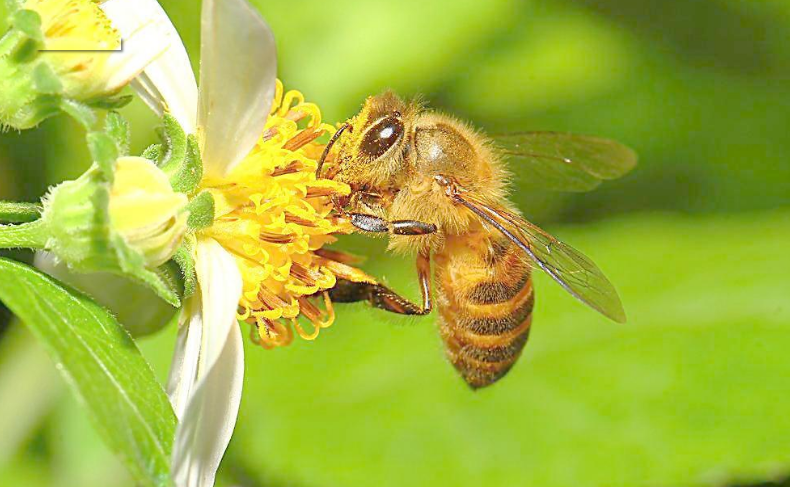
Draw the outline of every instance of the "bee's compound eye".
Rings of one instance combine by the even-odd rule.
[[[360,146],[360,150],[366,155],[372,159],[376,159],[380,157],[390,149],[402,137],[404,130],[404,125],[400,119],[393,116],[382,119],[369,129],[365,135]]]

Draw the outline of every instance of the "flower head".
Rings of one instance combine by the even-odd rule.
[[[121,36],[119,31],[115,28],[97,3],[90,0],[26,0],[22,7],[40,14],[43,37],[42,60],[50,65],[63,84],[63,91],[69,97],[82,100],[93,98],[101,94],[115,91],[121,87],[110,82],[118,68],[113,63],[113,52],[121,49]]]
[[[322,123],[318,106],[306,102],[300,92],[293,91],[283,94],[282,84],[278,80],[276,98],[261,138],[249,154],[225,176],[206,178],[202,185],[213,194],[216,204],[216,222],[202,233],[213,238],[234,255],[243,280],[243,292],[239,302],[239,318],[253,325],[253,340],[267,348],[288,344],[292,337],[291,324],[303,338],[314,339],[321,328],[330,326],[333,320],[331,305],[325,292],[337,282],[329,259],[316,253],[322,246],[335,240],[332,234],[349,231],[349,225],[332,214],[331,195],[347,195],[350,189],[344,184],[315,177],[316,165],[324,146],[315,140],[327,132],[334,132],[334,127]],[[305,331],[296,319],[302,313],[313,323],[313,332]],[[326,304],[326,311],[315,305],[315,294]],[[306,128],[300,128],[298,121],[307,118]]]
[[[108,0],[102,3],[91,0],[26,0],[14,3],[16,8],[10,17],[11,28],[0,41],[0,122],[19,129],[31,127],[60,110],[70,111],[64,100],[91,103],[120,103],[112,98],[168,47],[169,39],[161,17],[149,15],[132,0]]]
[[[316,140],[335,129],[322,122],[319,109],[296,91],[285,92],[276,77],[276,60],[273,35],[263,20],[245,0],[204,0],[202,10],[200,78],[199,90],[183,44],[176,42],[132,84],[153,110],[176,120],[187,133],[195,134],[204,172],[196,194],[211,197],[211,220],[194,231],[194,267],[197,278],[197,291],[185,302],[167,390],[179,422],[172,457],[173,478],[177,486],[213,486],[215,473],[232,434],[240,401],[243,370],[240,319],[252,324],[253,340],[267,348],[290,343],[294,330],[309,340],[334,321],[328,292],[339,278],[359,282],[376,282],[349,264],[348,256],[321,248],[334,240],[333,234],[351,231],[350,225],[332,212],[334,199],[351,191],[344,183],[316,178],[317,163],[325,147]],[[306,331],[297,320],[302,316],[313,325]],[[155,0],[140,0],[158,9]]]
[[[309,340],[332,323],[333,315],[327,291],[335,285],[337,278],[369,282],[373,279],[348,265],[345,256],[320,249],[337,234],[351,229],[331,212],[333,196],[348,194],[349,188],[342,183],[316,179],[315,172],[323,147],[316,139],[335,130],[321,121],[320,111],[295,90],[285,93],[276,78],[276,60],[273,35],[263,20],[245,0],[204,0],[202,13],[200,79],[199,90],[183,44],[176,42],[132,84],[155,112],[170,114],[189,133],[196,134],[204,175],[197,192],[211,195],[214,220],[196,230],[193,256],[198,290],[185,303],[167,389],[179,422],[172,457],[173,478],[178,486],[211,486],[236,420],[241,393],[243,362],[239,318],[253,326],[253,340],[267,348],[290,343],[294,329]],[[305,331],[297,320],[301,315],[314,324],[312,331]],[[157,9],[156,0],[141,0]]]

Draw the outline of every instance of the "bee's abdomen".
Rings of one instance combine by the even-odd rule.
[[[524,262],[519,249],[506,240],[498,240],[495,245],[470,244],[463,252],[456,251],[437,256],[436,282],[438,286],[437,300],[440,317],[440,330],[450,360],[469,385],[474,388],[484,387],[495,382],[508,372],[519,356],[528,338],[532,317],[534,298],[530,267]]]

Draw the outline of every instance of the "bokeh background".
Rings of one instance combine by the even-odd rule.
[[[507,378],[489,389],[471,392],[445,360],[432,317],[409,320],[355,305],[343,306],[336,324],[313,342],[297,341],[287,349],[264,351],[247,342],[245,389],[237,430],[220,473],[219,485],[268,486],[650,486],[760,485],[790,476],[790,305],[790,3],[785,0],[476,0],[322,1],[252,0],[277,33],[281,79],[321,106],[326,120],[338,122],[354,114],[366,96],[391,87],[404,96],[423,94],[432,106],[454,114],[490,132],[537,129],[590,133],[621,140],[640,152],[640,165],[633,173],[590,194],[568,195],[515,191],[514,198],[529,218],[592,257],[619,288],[630,323],[616,326],[576,302],[543,275],[537,279],[537,312],[526,352]],[[132,486],[126,472],[105,449],[46,355],[4,308],[0,320],[0,486]],[[88,160],[79,127],[61,116],[30,132],[0,134],[0,198],[34,201],[51,185],[82,173]],[[352,236],[341,241],[341,248],[370,257],[364,268],[413,298],[418,294],[411,261],[383,254],[384,241]],[[199,49],[199,4],[162,0],[196,61]],[[165,378],[175,332],[172,326],[140,343],[161,378]],[[154,141],[155,118],[137,101],[123,111],[132,121],[137,151]]]

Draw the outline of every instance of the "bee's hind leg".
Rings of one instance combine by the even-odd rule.
[[[409,315],[428,315],[432,310],[430,275],[430,257],[425,254],[420,254],[417,261],[417,265],[422,298],[422,306],[415,304],[404,298],[385,286],[376,283],[360,282],[355,282],[343,279],[338,279],[336,286],[329,290],[329,296],[335,302],[352,302],[369,301],[374,307],[398,314]]]

